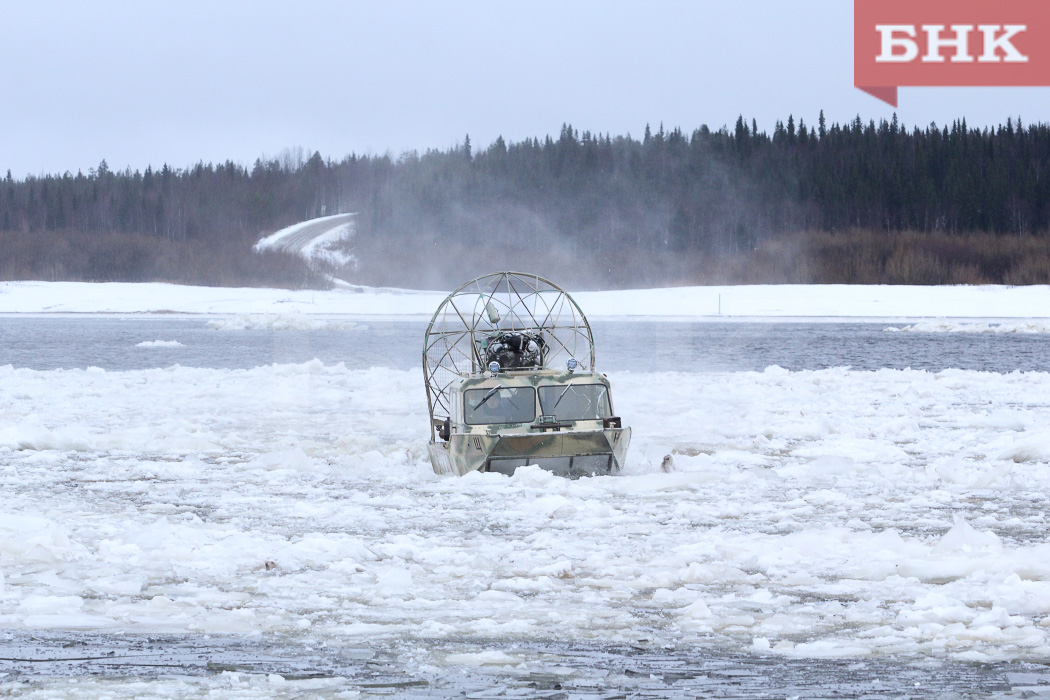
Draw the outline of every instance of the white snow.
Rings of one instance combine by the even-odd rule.
[[[953,286],[754,285],[694,287],[571,293],[590,318],[708,319],[712,320],[818,318],[834,319],[851,318],[894,319],[926,318],[1018,320],[1028,323],[1050,324],[1050,287],[1043,285],[1020,287],[996,286]],[[235,315],[300,313],[325,316],[431,316],[448,292],[349,287],[326,291],[198,287],[150,283],[0,282],[0,313],[197,313]]]
[[[626,475],[569,481],[529,467],[512,476],[435,477],[426,458],[427,423],[421,370],[354,370],[313,362],[242,370],[167,368],[138,371],[0,369],[0,629],[192,634],[289,635],[332,644],[402,640],[575,640],[701,647],[812,657],[917,654],[972,660],[1044,658],[1050,653],[1050,430],[1050,374],[912,370],[701,373],[622,373],[613,378],[618,411],[635,431]],[[517,654],[484,650],[453,662],[481,666],[518,663]],[[659,468],[666,454],[674,455],[675,472]]]
[[[160,283],[0,282],[0,313],[112,313],[253,315],[258,314],[295,314],[358,316],[431,316],[447,293],[363,288],[341,289],[328,291],[249,288],[198,287]]]
[[[909,332],[928,333],[943,332],[997,334],[1003,333],[1020,334],[1041,334],[1050,333],[1050,322],[1044,320],[990,323],[979,323],[942,320],[938,321],[925,321],[901,327],[889,327],[883,330],[890,332]]]
[[[149,348],[160,347],[184,347],[184,345],[178,341],[153,340],[155,341],[144,341],[136,344],[136,347],[145,347]]]

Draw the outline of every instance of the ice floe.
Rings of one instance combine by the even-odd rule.
[[[569,481],[529,467],[510,477],[489,473],[439,479],[425,457],[426,409],[420,370],[354,369],[314,362],[243,370],[172,368],[137,371],[0,369],[0,626],[11,629],[196,634],[281,634],[318,640],[571,640],[696,646],[810,657],[923,654],[963,659],[1045,658],[1050,652],[1050,432],[1050,374],[1024,373],[823,370],[716,373],[620,373],[616,409],[634,425],[635,441],[625,475]],[[483,651],[460,662],[484,666],[515,662],[513,658]],[[665,474],[660,463],[670,453],[677,468]]]
[[[152,348],[156,348],[160,347],[164,348],[179,347],[184,347],[184,344],[178,341],[153,340],[155,341],[144,341],[136,344],[136,347]]]
[[[1015,321],[1006,321],[990,323],[972,322],[963,322],[948,320],[937,320],[935,321],[924,321],[900,327],[888,327],[883,330],[890,332],[943,333],[983,333],[998,334],[1002,333],[1023,334],[1041,334],[1050,333],[1050,322],[1043,320]]]

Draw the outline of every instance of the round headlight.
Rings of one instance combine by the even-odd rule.
[[[497,374],[500,370],[500,365],[497,361],[493,361],[488,364],[488,370],[493,374]]]
[[[567,362],[567,367],[570,372],[573,372],[578,366],[578,361],[574,358],[569,358]]]

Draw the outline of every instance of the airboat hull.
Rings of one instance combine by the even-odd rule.
[[[611,428],[603,430],[577,431],[531,435],[514,434],[503,435],[451,434],[449,442],[432,442],[428,444],[428,450],[435,474],[463,476],[472,471],[495,472],[511,475],[521,466],[537,466],[558,475],[572,478],[615,474],[622,471],[631,437],[631,428]]]
[[[449,443],[445,442],[428,442],[428,451],[434,472],[439,475],[461,475],[467,472],[458,472],[453,469],[449,448]]]

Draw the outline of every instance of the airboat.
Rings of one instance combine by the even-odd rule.
[[[632,432],[614,412],[608,377],[595,370],[595,351],[591,327],[579,306],[566,291],[540,276],[514,272],[498,272],[476,278],[453,292],[438,306],[424,337],[423,366],[430,419],[429,454],[435,473],[461,475],[474,471],[511,474],[519,467],[533,465],[562,476],[573,478],[621,472]]]

